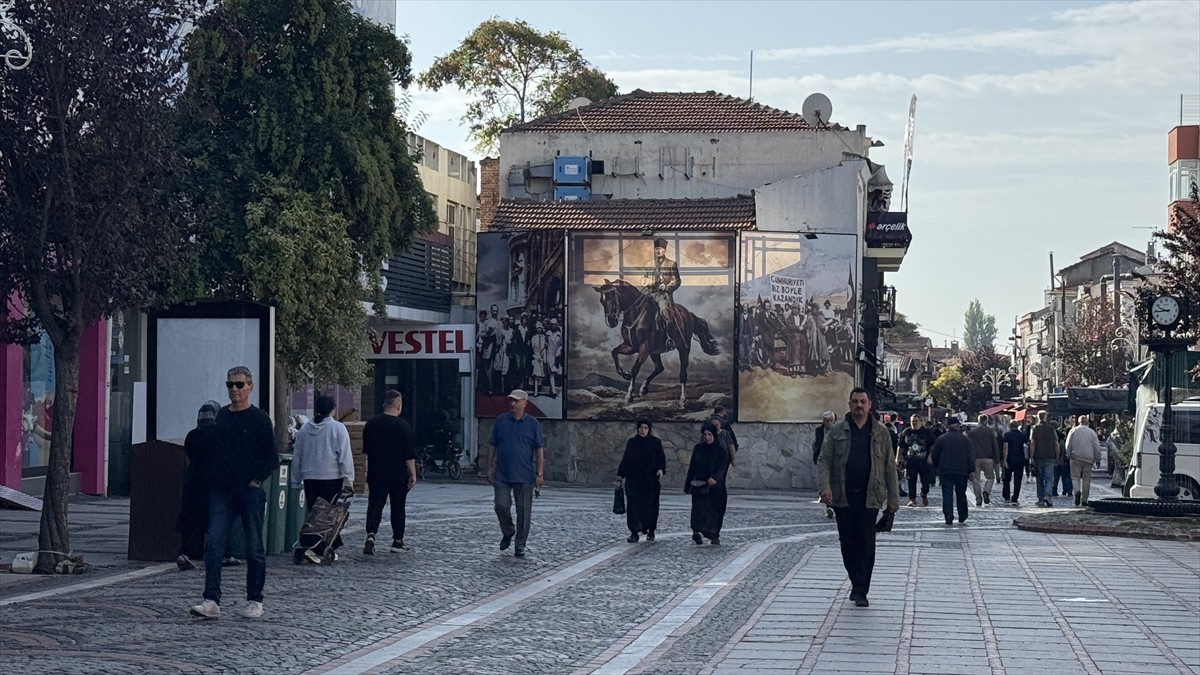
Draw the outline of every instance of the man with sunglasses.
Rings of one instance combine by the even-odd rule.
[[[279,464],[271,420],[265,412],[249,403],[253,382],[251,369],[236,365],[228,371],[226,385],[230,403],[218,412],[212,447],[208,449],[206,469],[209,488],[209,521],[205,546],[205,586],[202,604],[190,607],[190,615],[213,620],[220,616],[222,559],[229,530],[235,519],[239,519],[244,529],[247,552],[247,602],[241,614],[248,619],[262,617],[266,566],[263,531],[266,495],[262,485]]]

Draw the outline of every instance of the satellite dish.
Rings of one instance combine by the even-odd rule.
[[[569,110],[591,105],[592,101],[585,97],[576,97],[569,103],[567,109]]]
[[[832,113],[832,105],[828,97],[820,93],[813,93],[806,98],[802,107],[802,115],[804,120],[811,126],[815,128],[823,128],[828,126]]]

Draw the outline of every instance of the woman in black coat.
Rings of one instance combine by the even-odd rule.
[[[638,543],[640,533],[645,533],[648,541],[654,541],[659,511],[660,491],[660,478],[665,474],[665,456],[661,440],[653,435],[650,421],[643,419],[637,421],[637,434],[628,440],[617,474],[624,486],[627,503],[626,514],[630,535],[627,542]]]
[[[702,441],[694,446],[685,484],[685,491],[693,497],[690,520],[694,543],[699,545],[703,543],[702,537],[710,540],[713,545],[720,545],[719,537],[727,504],[726,477],[730,461],[728,452],[717,442],[717,428],[709,422],[702,427]]]
[[[180,570],[194,569],[193,558],[203,559],[205,534],[208,523],[208,491],[204,481],[205,470],[204,461],[212,442],[216,418],[221,406],[215,401],[210,400],[204,403],[198,411],[197,427],[187,433],[184,448],[188,460],[179,512],[175,529],[181,536],[181,545],[176,561]]]

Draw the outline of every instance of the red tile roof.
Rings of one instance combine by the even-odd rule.
[[[698,133],[735,132],[795,131],[814,129],[798,114],[767,106],[748,100],[711,91],[703,92],[649,92],[638,89],[627,94],[509,127],[504,133],[537,132],[589,132]],[[830,125],[835,129],[840,129],[839,125]]]
[[[553,201],[501,200],[488,230],[522,229],[623,230],[661,230],[724,231],[753,229],[755,225],[755,202],[752,196],[740,196],[731,198],[709,199],[645,199],[590,201]]]

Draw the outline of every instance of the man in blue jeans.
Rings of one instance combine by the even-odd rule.
[[[262,617],[266,565],[263,530],[266,497],[262,485],[279,464],[271,421],[266,413],[249,403],[253,385],[252,372],[246,366],[236,366],[228,371],[226,385],[230,401],[217,415],[216,428],[210,447],[206,449],[206,475],[209,488],[209,522],[205,545],[205,584],[203,602],[190,608],[191,616],[216,620],[220,615],[222,559],[229,530],[235,518],[240,518],[247,547],[247,603],[242,613],[247,618]]]
[[[1038,422],[1032,429],[1030,438],[1029,453],[1035,468],[1035,478],[1037,484],[1038,506],[1053,507],[1051,499],[1055,467],[1057,463],[1060,450],[1060,445],[1056,431],[1048,421],[1047,411],[1038,411]]]
[[[544,453],[544,440],[538,420],[525,412],[528,400],[528,393],[517,388],[508,395],[510,410],[497,417],[489,440],[492,450],[487,469],[487,480],[494,486],[494,509],[497,515],[502,535],[499,548],[505,551],[515,538],[514,556],[524,558],[530,526],[532,502],[535,488],[540,488],[543,483]],[[516,525],[514,529],[512,513],[514,499],[516,503]]]

